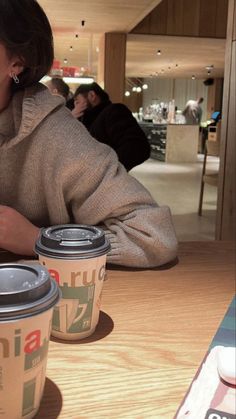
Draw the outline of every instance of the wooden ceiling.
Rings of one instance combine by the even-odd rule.
[[[128,35],[127,51],[126,74],[130,77],[145,77],[184,78],[191,78],[193,75],[197,78],[218,77],[223,77],[224,69],[225,39],[198,38],[184,37],[141,35]],[[209,76],[207,67],[214,65]],[[161,50],[161,55],[157,55],[157,50]]]
[[[38,0],[48,16],[53,29],[55,50],[55,58],[60,61],[61,65],[74,66],[89,68],[92,75],[96,76],[100,39],[103,33],[110,32],[129,32],[159,4],[161,0]],[[196,38],[149,35],[128,34],[127,36],[126,77],[154,77],[158,74],[162,77],[190,77],[194,75],[199,78],[207,77],[206,66],[214,65],[212,77],[222,77],[224,69],[224,60],[225,40],[219,39],[208,39],[200,38],[196,42]],[[156,52],[159,48],[163,53],[158,57]],[[65,58],[68,62],[63,64]]]

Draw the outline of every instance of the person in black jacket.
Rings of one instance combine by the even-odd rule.
[[[83,84],[78,87],[74,95],[74,108],[71,113],[84,124],[92,136],[99,141],[108,145],[116,151],[120,162],[124,165],[127,171],[140,164],[149,158],[150,154],[150,146],[147,138],[130,111],[124,104],[119,103],[113,104],[110,100],[108,94],[95,82],[91,84]]]

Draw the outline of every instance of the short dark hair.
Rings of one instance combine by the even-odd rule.
[[[17,90],[32,85],[40,80],[44,75],[48,73],[52,65],[54,56],[53,45],[53,39],[51,27],[47,17],[43,10],[36,0],[0,0],[0,41],[6,49],[8,57],[11,57],[15,55],[22,59],[24,67],[23,71],[19,76],[19,84],[12,83],[12,89]]]
[[[94,91],[100,98],[102,102],[110,101],[109,100],[109,95],[95,82],[88,84],[81,84],[76,90],[74,96],[75,99],[77,95],[82,94],[82,95],[87,94],[91,91]]]
[[[65,83],[63,79],[58,77],[54,77],[49,81],[53,84],[52,85],[59,93],[60,94],[67,100],[69,93],[69,86]]]

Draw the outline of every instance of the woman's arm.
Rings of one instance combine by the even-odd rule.
[[[37,238],[39,234],[39,228],[34,225],[26,218],[13,208],[6,206],[0,205],[0,247],[13,253],[19,254],[27,256],[35,255],[34,250],[34,245]]]
[[[177,242],[169,208],[165,206],[159,207],[150,194],[135,178],[128,174],[122,165],[118,161],[116,154],[111,148],[92,139],[84,127],[81,127],[80,141],[77,145],[78,151],[74,150],[70,158],[70,177],[72,172],[74,179],[69,187],[68,180],[64,183],[64,192],[65,200],[70,202],[75,221],[78,223],[102,226],[111,243],[111,250],[108,256],[108,262],[122,265],[140,267],[152,267],[164,264],[175,258],[177,253]],[[79,152],[85,157],[78,163],[76,156]]]
[[[111,243],[111,250],[108,255],[108,262],[121,265],[135,267],[153,267],[167,263],[176,257],[177,249],[177,242],[169,209],[165,207],[159,207],[145,188],[135,179],[127,173],[123,166],[119,163],[115,152],[109,147],[93,139],[83,125],[75,120],[69,111],[62,109],[53,114],[40,127],[37,137],[33,142],[34,148],[30,155],[30,162],[35,160],[34,173],[33,177],[25,172],[24,186],[29,188],[33,185],[32,181],[41,182],[34,186],[41,191],[37,205],[42,205],[42,211],[46,211],[47,219],[53,224],[72,222],[83,224],[97,225],[103,228]],[[23,211],[22,215],[14,209],[4,206],[0,207],[0,247],[19,254],[33,255],[34,244],[39,232],[38,227],[46,227],[45,223],[36,226],[26,219],[35,219],[34,214],[26,211],[26,206],[22,204]],[[23,195],[23,199],[27,201],[30,197]]]

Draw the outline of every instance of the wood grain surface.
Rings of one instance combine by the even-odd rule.
[[[102,300],[102,310],[98,327],[92,337],[73,343],[64,343],[55,339],[50,342],[45,390],[40,409],[35,418],[40,419],[51,419],[58,418],[71,419],[102,418],[117,419],[121,418],[136,419],[172,419],[188,388],[234,295],[235,289],[235,250],[231,242],[187,242],[180,244],[178,262],[171,267],[149,270],[108,269],[108,280],[105,284]]]

